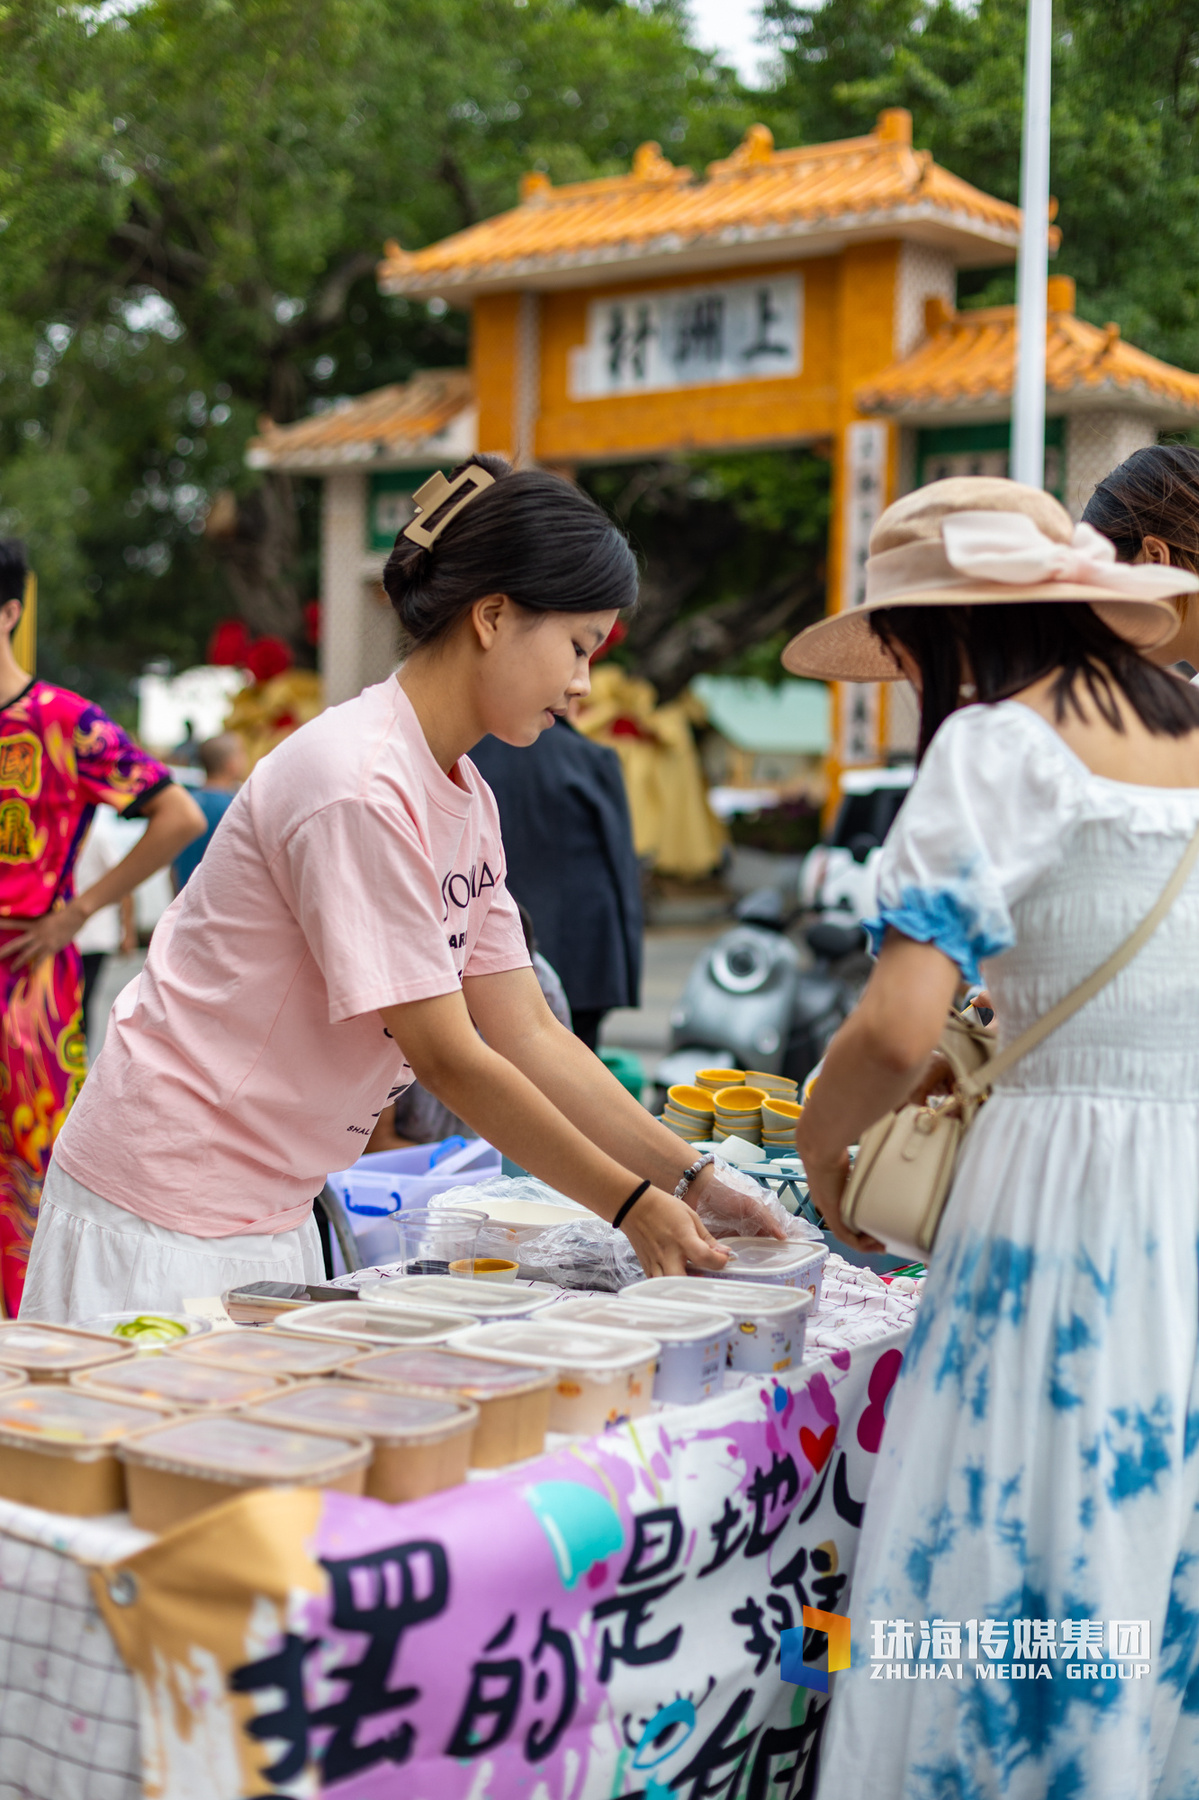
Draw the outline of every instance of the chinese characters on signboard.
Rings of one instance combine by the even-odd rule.
[[[571,395],[575,399],[793,376],[802,369],[802,280],[792,275],[633,294],[593,301],[588,308],[587,342],[571,355]]]
[[[866,567],[871,533],[885,506],[888,438],[885,425],[858,421],[847,428],[845,446],[843,534],[844,553],[841,600],[842,611],[862,605],[866,598]],[[840,724],[840,760],[843,766],[877,762],[879,755],[879,692],[877,684],[854,683],[841,685]]]

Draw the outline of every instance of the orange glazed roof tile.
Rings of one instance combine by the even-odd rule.
[[[391,241],[379,269],[380,285],[389,293],[468,295],[476,291],[530,285],[584,285],[600,271],[654,273],[764,260],[797,249],[806,254],[835,248],[847,238],[910,236],[944,247],[963,265],[1011,260],[1019,238],[1019,208],[983,193],[935,164],[930,152],[912,150],[910,113],[895,108],[880,114],[874,133],[858,138],[776,152],[768,127],[753,125],[732,157],[710,164],[704,180],[666,161],[655,143],[641,145],[628,175],[554,187],[543,174],[525,176],[520,206],[410,254]]]
[[[369,464],[381,468],[449,457],[459,461],[475,448],[473,390],[470,374],[464,370],[422,371],[404,383],[387,386],[354,399],[343,400],[324,411],[281,427],[263,417],[258,434],[247,446],[246,460],[251,467],[315,472],[340,466]]]
[[[1017,332],[1016,307],[1006,306],[950,313],[936,300],[926,303],[927,338],[912,354],[887,369],[854,397],[860,411],[887,414],[932,423],[1008,413],[1013,390]],[[1165,423],[1199,416],[1199,375],[1172,367],[1123,341],[1115,324],[1102,329],[1074,316],[1074,282],[1056,276],[1049,281],[1046,372],[1048,409],[1059,414],[1095,408],[1126,410],[1149,414]]]

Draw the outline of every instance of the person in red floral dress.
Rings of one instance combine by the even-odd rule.
[[[0,1314],[17,1315],[49,1152],[86,1074],[81,961],[72,939],[93,912],[118,900],[167,863],[204,828],[203,815],[163,765],[148,756],[98,707],[76,694],[30,677],[16,662],[10,640],[21,614],[27,569],[22,545],[0,539],[0,1101]],[[125,859],[83,894],[74,894],[75,860],[99,802],[148,821],[146,833]]]

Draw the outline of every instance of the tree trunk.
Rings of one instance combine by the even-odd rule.
[[[238,501],[233,525],[210,538],[227,578],[237,613],[256,635],[274,635],[288,644],[301,664],[311,662],[311,652],[305,637],[302,599],[296,580],[299,543],[299,530],[294,482],[286,473],[266,472],[253,492]]]

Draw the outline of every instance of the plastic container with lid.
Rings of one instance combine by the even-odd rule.
[[[141,1400],[177,1411],[211,1410],[247,1405],[292,1384],[284,1378],[260,1371],[207,1365],[194,1358],[177,1355],[137,1358],[132,1362],[71,1378],[73,1387],[111,1399]]]
[[[125,1469],[130,1516],[135,1526],[150,1531],[164,1531],[196,1513],[257,1487],[322,1487],[360,1496],[372,1452],[369,1441],[351,1432],[337,1434],[285,1428],[240,1415],[230,1413],[174,1419],[124,1440],[117,1451]]]
[[[331,1374],[362,1354],[361,1345],[279,1332],[272,1328],[251,1326],[216,1332],[205,1338],[181,1344],[171,1355],[210,1368],[250,1370],[273,1375],[310,1378]]]
[[[110,1337],[72,1327],[27,1323],[18,1320],[0,1322],[0,1366],[23,1369],[31,1381],[67,1381],[72,1375],[135,1358],[136,1352],[133,1346]]]
[[[276,1329],[282,1333],[318,1337],[368,1348],[381,1348],[389,1345],[442,1343],[463,1327],[467,1314],[429,1306],[367,1306],[356,1302],[316,1305],[279,1319]],[[417,1277],[426,1282],[431,1277]]]
[[[721,1391],[733,1324],[732,1314],[713,1305],[690,1306],[630,1290],[628,1297],[581,1298],[564,1301],[554,1312],[555,1320],[568,1318],[579,1323],[646,1333],[659,1341],[661,1349],[653,1387],[653,1399],[666,1404],[692,1405]]]
[[[802,1363],[807,1319],[814,1303],[808,1290],[731,1279],[723,1281],[715,1296],[722,1310],[732,1313],[733,1329],[730,1338],[729,1367],[738,1372],[777,1373]],[[690,1277],[658,1277],[626,1287],[618,1298],[647,1296],[651,1290],[660,1300],[693,1304],[698,1279]]]
[[[550,1430],[589,1436],[648,1412],[660,1349],[658,1340],[645,1334],[564,1322],[555,1324],[552,1313],[529,1320],[477,1325],[459,1333],[453,1346],[469,1352],[479,1352],[514,1363],[558,1371],[547,1422]]]
[[[452,1395],[474,1402],[480,1415],[470,1449],[471,1467],[497,1468],[538,1455],[543,1451],[555,1381],[552,1372],[500,1361],[490,1356],[467,1354],[455,1349],[435,1347],[428,1349],[404,1349],[376,1352],[357,1361],[342,1373],[354,1380],[396,1386],[429,1394]]]
[[[557,1291],[546,1283],[533,1287],[501,1284],[484,1281],[464,1281],[455,1277],[435,1276],[404,1277],[363,1281],[358,1290],[360,1300],[380,1304],[430,1307],[461,1312],[481,1321],[527,1317],[537,1312],[556,1299]]]
[[[478,1406],[454,1396],[419,1395],[361,1383],[326,1381],[298,1385],[277,1399],[254,1406],[242,1416],[292,1428],[349,1432],[371,1441],[373,1454],[365,1478],[366,1495],[392,1503],[404,1502],[461,1484],[466,1478],[472,1436],[480,1419]]]
[[[810,1293],[816,1307],[820,1302],[823,1266],[829,1253],[827,1245],[804,1240],[780,1242],[769,1237],[725,1237],[720,1243],[733,1254],[722,1270],[703,1270],[701,1276],[718,1280],[735,1279],[802,1289]]]
[[[138,1353],[156,1353],[175,1344],[182,1344],[197,1336],[210,1333],[212,1328],[210,1320],[183,1314],[164,1313],[142,1310],[104,1313],[69,1323],[79,1329],[131,1344]]]
[[[164,1418],[162,1411],[142,1405],[110,1402],[68,1386],[24,1383],[0,1395],[0,1496],[16,1502],[74,1516],[96,1516],[122,1510],[125,1504],[125,1477],[115,1449],[122,1438]]]
[[[28,1378],[23,1370],[4,1368],[0,1367],[0,1396],[6,1395],[15,1389],[28,1384]]]

